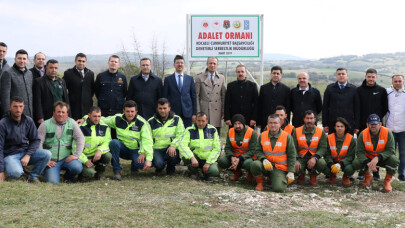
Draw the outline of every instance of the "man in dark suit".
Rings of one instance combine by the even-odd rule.
[[[235,114],[239,114],[243,115],[246,121],[247,126],[254,127],[256,123],[256,119],[255,108],[257,106],[258,96],[258,89],[256,84],[246,79],[246,67],[243,65],[238,65],[236,68],[236,72],[237,80],[232,82],[228,84],[226,93],[225,98],[224,117],[226,126],[232,126],[231,119]]]
[[[183,56],[176,55],[174,59],[174,66],[176,71],[171,75],[167,76],[164,81],[163,96],[169,100],[171,105],[171,110],[173,111],[182,118],[185,128],[189,127],[195,120],[197,111],[196,100],[196,95],[194,81],[192,77],[188,75],[183,72],[185,65]]]
[[[46,57],[43,53],[39,52],[34,55],[34,66],[30,69],[29,69],[32,73],[33,74],[33,78],[34,80],[37,78],[44,76],[46,71],[45,67]]]
[[[63,79],[65,80],[66,84],[69,94],[69,100],[71,101],[71,105],[70,109],[72,114],[72,118],[76,120],[82,118],[83,116],[88,114],[89,110],[93,105],[94,85],[94,72],[90,70],[86,67],[87,58],[85,54],[81,53],[78,53],[75,58],[75,66],[65,71]]]
[[[136,102],[138,112],[143,118],[147,120],[153,116],[155,112],[157,105],[157,100],[162,97],[162,79],[156,75],[152,73],[151,68],[151,60],[148,58],[143,58],[140,60],[140,64],[141,72],[137,75],[133,76],[130,81],[126,100],[132,100]]]
[[[58,70],[58,60],[51,59],[47,61],[46,75],[35,80],[33,91],[34,95],[34,119],[36,124],[38,125],[53,116],[54,103],[58,101],[62,101],[69,104],[69,98],[67,92],[66,84],[64,80],[57,76]]]

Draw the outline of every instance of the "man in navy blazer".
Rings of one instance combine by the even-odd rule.
[[[171,105],[171,110],[173,111],[182,118],[185,128],[189,127],[195,120],[197,111],[196,102],[196,95],[194,81],[192,77],[188,75],[183,72],[185,65],[183,56],[176,55],[174,59],[174,67],[176,71],[171,75],[167,76],[164,81],[163,96],[169,100]]]

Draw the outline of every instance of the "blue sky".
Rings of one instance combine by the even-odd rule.
[[[160,49],[165,41],[169,53],[174,54],[184,52],[186,44],[186,14],[264,14],[264,52],[288,54],[308,58],[318,58],[352,54],[359,55],[371,53],[405,52],[403,13],[405,1],[363,1],[345,0],[335,1],[313,0],[309,1],[297,0],[274,1],[208,0],[203,1],[183,0],[167,1],[159,0],[141,1],[137,0],[107,1],[103,0],[93,1],[54,1],[0,0],[0,40],[9,46],[8,57],[12,57],[16,50],[24,48],[32,55],[39,51],[51,56],[59,56],[74,55],[79,52],[90,54],[108,54],[120,51],[124,45],[129,50],[133,50],[132,33],[135,35],[144,53],[150,53],[153,37],[157,40]]]

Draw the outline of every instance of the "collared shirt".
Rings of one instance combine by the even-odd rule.
[[[57,79],[55,80],[53,80],[47,76],[46,76],[50,82],[52,86],[52,91],[54,102],[61,101],[63,101],[63,90],[62,86]]]
[[[83,77],[85,76],[84,69],[82,70],[78,70],[80,69],[76,68],[80,75]]]
[[[142,75],[142,79],[143,78],[146,83],[149,78],[149,75]]]
[[[213,81],[215,80],[215,71],[212,75],[208,70],[208,76],[212,82]]]
[[[34,66],[36,70],[40,73],[41,77],[44,76],[45,72],[45,67],[44,67],[41,69],[40,69],[35,66]]]
[[[303,91],[303,93],[304,95],[306,91],[307,92],[309,90],[309,86],[308,86],[304,89],[303,90],[300,86],[299,89],[299,91]]]
[[[179,85],[179,77],[177,76],[181,75],[180,79],[183,85],[184,79],[183,80],[184,75],[182,74],[178,74],[176,71],[175,74],[176,84]]]
[[[339,87],[341,88],[343,86],[344,89],[347,85],[348,81],[347,81],[343,84],[341,84],[338,82]]]

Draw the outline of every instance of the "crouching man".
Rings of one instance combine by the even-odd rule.
[[[250,172],[250,166],[253,161],[252,158],[255,152],[257,141],[257,134],[253,129],[246,125],[246,122],[244,116],[240,114],[235,114],[232,118],[232,123],[233,127],[229,130],[226,142],[225,149],[225,155],[219,159],[218,164],[221,168],[225,169],[229,168],[233,171],[234,175],[229,179],[232,181],[237,181],[242,175],[242,168],[248,172],[248,176],[247,178],[248,182],[252,181],[253,177]]]
[[[376,114],[372,114],[368,116],[367,124],[367,128],[361,132],[357,140],[356,151],[357,158],[353,162],[353,168],[356,170],[360,170],[365,171],[364,176],[363,186],[369,186],[373,177],[372,176],[369,171],[376,172],[378,167],[382,167],[386,168],[386,176],[384,182],[384,189],[387,193],[392,191],[392,187],[390,183],[393,175],[394,175],[399,164],[399,160],[395,154],[395,144],[392,132],[387,127],[382,127],[380,117]]]
[[[95,178],[96,180],[105,179],[104,175],[105,169],[110,162],[111,162],[112,156],[110,152],[109,145],[111,139],[110,128],[104,123],[100,122],[101,118],[101,109],[98,107],[91,107],[89,111],[87,120],[83,123],[80,127],[85,139],[84,149],[79,159],[83,166],[83,171],[81,176],[86,179]]]
[[[272,190],[276,192],[284,192],[286,189],[288,184],[291,184],[294,180],[294,175],[296,159],[296,153],[293,138],[286,132],[280,129],[281,126],[280,119],[277,115],[273,114],[268,117],[268,131],[264,131],[259,138],[256,151],[257,160],[252,163],[251,167],[251,171],[257,182],[256,191],[263,191],[263,174],[269,175],[271,179]]]
[[[212,176],[219,176],[219,172],[216,162],[221,152],[220,145],[219,137],[216,128],[208,123],[207,116],[204,112],[198,112],[197,115],[197,119],[195,124],[190,127],[186,128],[185,132],[182,137],[179,143],[180,152],[184,158],[184,162],[188,167],[191,174],[198,174],[198,168],[201,168],[203,172],[205,180],[210,180]]]
[[[69,183],[73,181],[75,176],[82,172],[82,165],[78,159],[81,155],[83,150],[85,140],[83,134],[78,125],[74,120],[68,117],[69,105],[61,101],[57,101],[54,105],[53,117],[43,122],[38,129],[38,135],[40,139],[39,149],[48,149],[52,154],[51,160],[49,161],[46,169],[45,170],[45,181],[54,184],[59,183],[60,177],[60,172],[62,169],[67,171],[64,175],[64,181]],[[73,141],[76,141],[76,150],[73,150]]]
[[[24,100],[20,97],[13,97],[10,102],[9,111],[6,115],[0,122],[0,181],[5,181],[5,171],[8,177],[15,179],[19,178],[24,174],[23,167],[30,165],[34,165],[34,167],[31,171],[28,178],[28,182],[39,182],[38,177],[46,167],[51,157],[51,153],[47,150],[37,149],[40,142],[34,122],[31,118],[23,114],[24,106]]]
[[[181,137],[184,131],[184,126],[181,118],[173,113],[171,110],[169,100],[165,98],[160,98],[157,102],[157,113],[152,117],[148,121],[150,125],[152,130],[152,134],[154,142],[153,147],[154,151],[152,164],[155,166],[157,174],[159,173],[164,169],[167,163],[166,172],[169,175],[175,175],[175,166],[180,162],[180,158],[179,153],[176,149],[177,149],[176,143]]]

